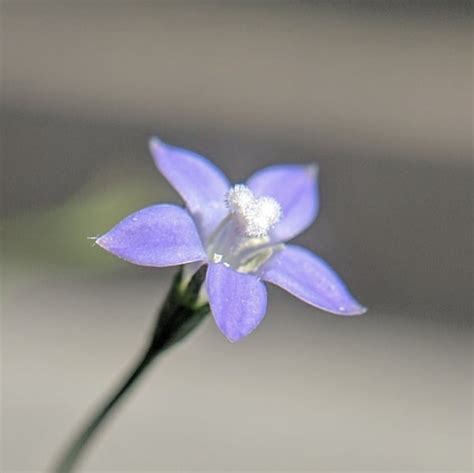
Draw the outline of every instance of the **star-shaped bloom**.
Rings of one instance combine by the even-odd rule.
[[[317,188],[317,168],[313,165],[277,165],[265,168],[252,175],[246,183],[232,186],[222,171],[205,158],[193,152],[168,145],[153,137],[150,143],[150,149],[157,167],[184,200],[186,207],[168,204],[152,205],[128,216],[107,233],[96,240],[97,244],[112,254],[137,265],[159,267],[187,265],[191,272],[203,265],[207,265],[205,288],[213,316],[219,329],[232,342],[238,341],[253,331],[263,319],[267,306],[267,293],[265,282],[277,285],[310,305],[331,313],[348,316],[362,314],[367,310],[355,300],[341,279],[327,263],[305,248],[285,243],[309,227],[317,216],[319,204]]]

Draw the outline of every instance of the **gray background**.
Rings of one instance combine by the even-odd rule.
[[[147,150],[147,139],[154,134],[173,144],[197,150],[217,163],[234,181],[242,180],[256,169],[275,162],[315,162],[319,163],[322,209],[317,223],[297,240],[330,261],[370,312],[359,318],[344,319],[317,311],[273,288],[267,317],[255,333],[239,344],[228,344],[209,319],[195,334],[157,363],[106,428],[83,462],[84,471],[431,471],[470,471],[472,464],[472,297],[471,15],[467,2],[177,2],[73,1],[1,1],[2,87],[2,362],[1,385],[2,471],[45,471],[69,435],[137,357],[174,271],[137,268],[118,261],[93,246],[86,237],[101,234],[129,212],[157,201],[180,201],[154,167]]]

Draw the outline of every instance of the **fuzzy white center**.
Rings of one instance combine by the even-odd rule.
[[[282,213],[281,207],[277,201],[271,197],[265,196],[256,198],[249,188],[244,185],[236,185],[229,190],[226,197],[226,201],[230,211],[238,224],[239,228],[245,236],[252,238],[258,238],[265,237],[273,226],[280,220]]]

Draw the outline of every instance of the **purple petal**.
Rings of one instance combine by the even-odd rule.
[[[267,303],[267,292],[264,284],[254,275],[240,273],[222,264],[209,264],[206,283],[210,307],[217,325],[220,330],[231,342],[235,342],[251,333],[259,324],[265,315]]]
[[[344,283],[329,265],[320,258],[305,248],[289,245],[284,249],[277,253],[261,268],[260,273],[264,280],[279,286],[309,304],[326,311],[340,315],[360,315],[367,310],[352,297]]]
[[[315,165],[277,165],[262,169],[250,177],[247,184],[257,197],[266,195],[272,197],[278,201],[282,208],[283,216],[281,220],[272,231],[272,240],[277,241],[286,241],[292,239],[310,226],[316,217],[319,206],[319,201],[317,189],[317,169]]]
[[[183,199],[194,218],[203,236],[207,237],[228,213],[225,201],[225,197],[230,185],[223,172],[205,158],[193,152],[166,144],[154,137],[150,142],[150,149],[157,167]]]
[[[180,207],[168,204],[151,206],[138,211],[128,216],[107,233],[97,239],[96,243],[109,252],[125,260],[138,265],[160,267],[177,265],[206,259],[206,255],[193,220],[187,211]]]

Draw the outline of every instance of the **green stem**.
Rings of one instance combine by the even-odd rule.
[[[156,325],[148,346],[137,364],[119,386],[110,399],[100,406],[91,419],[71,442],[57,462],[53,469],[53,473],[69,473],[73,471],[86,448],[110,415],[156,357],[184,338],[195,329],[209,312],[209,305],[197,307],[199,292],[204,279],[206,268],[202,267],[192,278],[186,286],[182,288],[182,270],[177,274],[165,301],[159,313]]]
[[[66,473],[72,471],[84,450],[89,444],[110,413],[116,408],[125,395],[159,353],[159,351],[148,350],[140,359],[136,366],[124,380],[111,398],[96,411],[92,418],[72,441],[70,445],[65,451],[64,455],[59,460],[53,471],[56,473]]]

